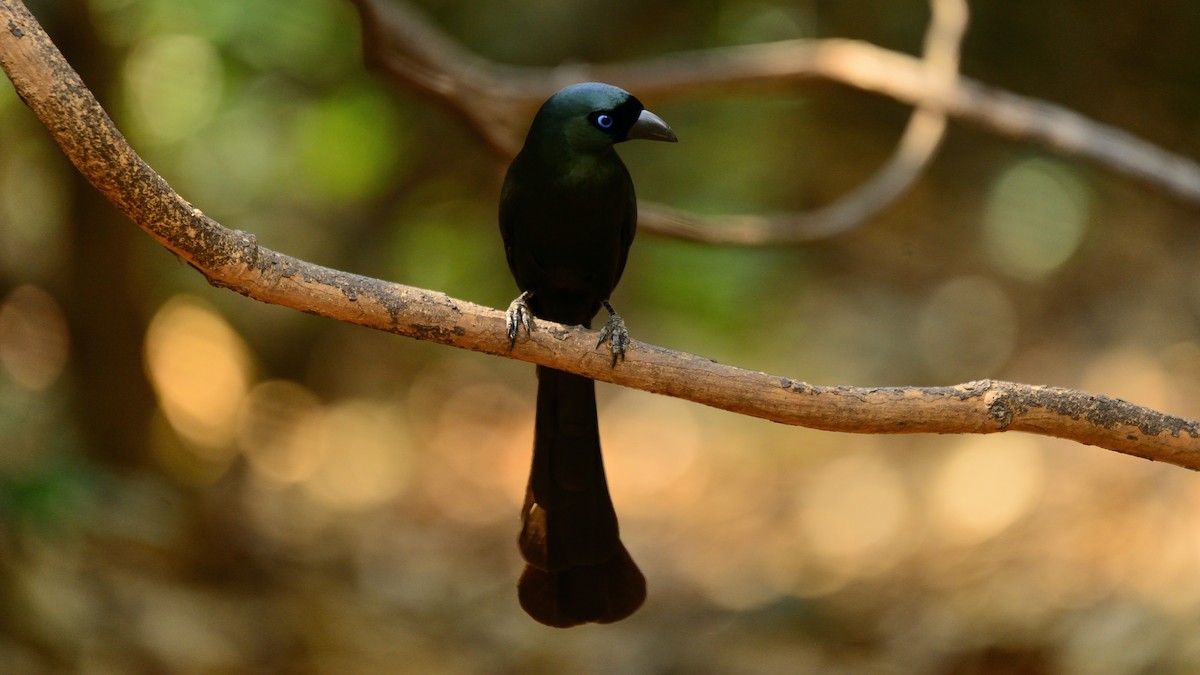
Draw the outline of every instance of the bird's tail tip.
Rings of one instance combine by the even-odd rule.
[[[522,607],[533,619],[547,626],[565,628],[588,623],[610,623],[624,619],[633,614],[643,604],[646,597],[646,579],[622,544],[614,557],[595,565],[579,566],[556,572],[552,572],[527,564],[518,583],[518,598]]]

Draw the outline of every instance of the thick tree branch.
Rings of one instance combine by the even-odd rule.
[[[363,326],[479,352],[523,360],[654,393],[664,394],[763,419],[827,430],[862,433],[981,433],[1023,431],[1069,439],[1153,460],[1200,470],[1200,422],[1156,412],[1118,400],[1065,389],[986,381],[934,388],[823,387],[719,364],[704,358],[634,341],[627,360],[613,368],[605,351],[595,349],[595,332],[541,321],[536,331],[510,351],[501,312],[433,292],[320,267],[260,246],[252,234],[226,229],[184,200],[134,152],[87,88],[19,0],[0,0],[0,63],[21,96],[79,171],[101,192],[136,223],[203,274],[214,285],[231,289],[252,298]]]
[[[457,45],[414,8],[396,0],[352,0],[362,15],[365,58],[395,83],[427,94],[466,121],[504,161],[516,152],[531,109],[563,85],[582,80],[609,81],[647,98],[690,97],[790,88],[807,81],[824,80],[892,98],[918,109],[893,157],[871,180],[827,207],[801,213],[702,216],[656,204],[644,204],[638,228],[678,238],[714,243],[752,244],[814,240],[836,235],[870,218],[897,197],[918,176],[937,146],[945,115],[1009,138],[1033,143],[1086,160],[1149,185],[1193,205],[1200,205],[1200,164],[1115,128],[1051,103],[1010,93],[965,77],[945,77],[957,67],[958,44],[966,21],[966,4],[935,0],[924,59],[850,39],[795,40],[693,51],[620,64],[568,64],[553,68],[516,68],[487,61]],[[923,116],[925,130],[915,128]]]

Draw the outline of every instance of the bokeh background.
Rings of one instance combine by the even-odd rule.
[[[516,605],[518,515],[531,441],[534,377],[530,366],[338,324],[215,289],[118,214],[75,174],[6,81],[0,81],[0,671],[7,673],[1006,673],[1185,673],[1200,670],[1200,478],[1189,471],[1034,436],[853,436],[785,427],[612,386],[598,386],[606,463],[626,542],[650,580],[650,601],[627,622],[557,631],[532,623]],[[1196,207],[1072,158],[953,123],[939,157],[913,190],[878,218],[834,240],[789,247],[714,247],[642,235],[614,301],[638,339],[820,384],[941,385],[988,377],[1087,389],[1190,418],[1200,417],[1200,232]],[[364,72],[356,12],[343,0],[43,0],[29,4],[140,153],[189,200],[226,225],[255,233],[265,245],[314,262],[504,308],[514,295],[493,216],[503,168],[470,132],[438,108]],[[890,154],[909,111],[897,103],[837,86],[810,84],[788,91],[645,103],[673,125],[682,142],[621,147],[642,197],[707,214],[819,207],[860,183]],[[1190,157],[1200,157],[1200,3],[1058,0],[1034,3],[975,3],[961,70],[996,87],[1056,102]],[[679,50],[799,37],[853,37],[916,54],[929,16],[924,2],[773,0],[514,2],[419,1],[439,27],[485,57],[519,65],[622,60]]]

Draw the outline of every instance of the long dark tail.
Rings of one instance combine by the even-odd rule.
[[[532,618],[551,627],[568,627],[588,622],[608,623],[628,617],[643,603],[646,594],[645,579],[620,540],[616,515],[607,487],[602,460],[593,380],[544,367],[538,367],[538,388],[533,459],[525,503],[519,545],[527,565],[519,580],[518,593],[521,605]]]

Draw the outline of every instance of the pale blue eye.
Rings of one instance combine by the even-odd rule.
[[[608,129],[612,127],[613,123],[613,119],[610,114],[602,113],[595,118],[595,122],[601,129]]]

